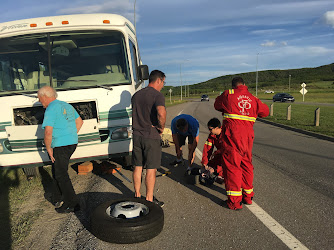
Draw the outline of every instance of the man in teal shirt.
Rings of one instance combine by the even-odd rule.
[[[56,212],[63,213],[73,212],[80,209],[73,186],[68,174],[68,169],[69,161],[76,148],[78,141],[78,133],[83,123],[82,120],[74,108],[69,104],[65,102],[57,100],[57,93],[51,86],[43,86],[37,93],[40,102],[46,110],[44,116],[42,127],[45,131],[44,136],[44,140],[47,151],[52,162],[52,173],[55,181],[53,197],[56,207]],[[63,200],[61,207],[60,205]]]

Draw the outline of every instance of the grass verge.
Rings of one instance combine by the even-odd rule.
[[[30,234],[31,228],[33,224],[43,212],[43,210],[41,209],[38,209],[24,213],[20,216],[14,219],[12,223],[13,226],[12,226],[11,230],[13,245],[18,245],[23,242],[25,238]]]
[[[274,108],[273,116],[269,116],[264,119],[274,122],[305,130],[325,135],[334,137],[334,107],[330,106],[324,106],[310,105],[290,103],[274,103]],[[320,107],[320,126],[314,126],[315,110]],[[287,120],[287,109],[290,104],[291,106],[291,120]]]
[[[166,98],[165,102],[165,106],[168,107],[180,104],[187,102],[187,100],[183,99],[182,101],[178,99],[172,99],[172,102],[170,102],[170,100]]]
[[[11,249],[15,246],[19,245],[29,234],[34,221],[44,212],[40,205],[36,202],[31,203],[31,198],[34,194],[37,195],[44,193],[43,187],[40,175],[38,175],[34,178],[28,180],[23,171],[23,169],[12,169],[8,170],[0,170],[0,222],[1,228],[0,237],[3,249]]]

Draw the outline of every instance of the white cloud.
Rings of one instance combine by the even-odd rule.
[[[274,41],[266,41],[266,42],[261,44],[261,46],[266,47],[271,47],[276,46],[276,42]]]
[[[249,33],[252,33],[250,34],[261,35],[266,35],[270,34],[269,35],[283,32],[285,30],[283,29],[267,29],[263,30],[255,30]]]
[[[186,33],[193,32],[206,31],[211,30],[222,26],[214,25],[210,25],[206,26],[195,26],[191,27],[189,26],[185,26],[179,27],[181,26],[168,28],[162,29],[164,28],[157,30],[143,30],[142,34],[143,33],[145,34],[149,34],[168,33]]]
[[[278,43],[275,41],[266,41],[266,42],[261,44],[262,47],[269,47],[282,46],[286,46],[289,44],[285,41],[282,41]]]
[[[324,15],[323,17],[326,23],[326,24],[331,25],[334,29],[334,11],[327,11]]]

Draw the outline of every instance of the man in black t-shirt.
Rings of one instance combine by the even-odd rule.
[[[164,202],[160,202],[155,198],[153,197],[156,175],[156,170],[160,167],[161,161],[161,135],[165,127],[166,117],[165,98],[160,92],[164,85],[165,78],[165,74],[157,69],[151,72],[149,79],[149,85],[145,88],[135,93],[132,99],[132,117],[133,139],[133,147],[132,158],[134,167],[133,177],[135,193],[135,197],[141,197],[140,191],[143,167],[146,166],[146,200],[157,203],[158,205],[162,206]]]

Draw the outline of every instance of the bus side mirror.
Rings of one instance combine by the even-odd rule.
[[[149,78],[149,73],[148,66],[146,65],[140,65],[139,67],[138,65],[139,79],[142,80],[148,80]]]

